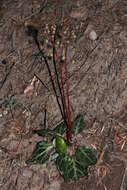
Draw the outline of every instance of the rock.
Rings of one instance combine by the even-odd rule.
[[[97,34],[93,29],[89,34],[89,39],[93,41],[97,39]]]
[[[22,175],[25,177],[30,178],[32,177],[32,171],[30,169],[26,169],[24,170]]]

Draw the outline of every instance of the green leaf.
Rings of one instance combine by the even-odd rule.
[[[80,133],[84,130],[85,126],[85,123],[82,115],[78,115],[72,124],[72,134],[76,135]],[[61,134],[61,135],[65,133],[67,129],[67,126],[64,121],[62,122],[58,125],[56,127],[54,130],[56,133]]]
[[[96,164],[97,160],[95,156],[92,152],[91,150],[84,146],[80,146],[76,151],[74,158],[71,158],[73,157],[68,155],[62,156],[60,155],[56,160],[56,164],[59,171],[61,175],[65,180],[66,181],[72,180],[76,181],[80,178],[84,176],[88,176],[88,167],[91,165]]]
[[[38,129],[40,130],[35,130],[33,131],[34,133],[39,135],[40,136],[44,136],[42,137],[49,136],[53,136],[55,134],[53,130],[49,129]]]
[[[39,135],[40,136],[44,136],[42,137],[49,136],[56,136],[54,135],[58,134],[62,135],[65,131],[66,133],[66,128],[67,128],[65,123],[63,122],[61,122],[61,123],[57,125],[55,129],[51,130],[53,129],[41,129],[32,131],[34,132],[34,133]]]
[[[67,149],[67,145],[64,139],[59,135],[57,135],[55,139],[55,146],[57,151],[60,155],[64,155],[66,153]]]
[[[32,158],[26,162],[29,163],[33,163],[31,162],[38,164],[42,164],[49,160],[50,155],[54,149],[54,148],[53,144],[50,144],[46,141],[42,141],[38,142],[35,148],[35,149],[32,154]]]
[[[84,130],[85,126],[85,123],[82,115],[78,115],[72,124],[72,134],[76,135],[80,133]]]
[[[66,132],[67,127],[64,121],[61,122],[61,123],[57,125],[53,131],[57,133],[62,135],[63,134]]]
[[[87,175],[88,171],[87,173],[87,168],[83,168],[82,165],[73,159],[72,156],[66,155],[67,156],[62,157],[64,156],[60,156],[57,158],[56,165],[57,163],[57,167],[61,175],[61,177],[62,175],[65,181],[69,181],[71,179],[75,181],[77,181],[79,178],[84,176]]]
[[[66,131],[67,130],[67,126],[63,120],[62,122],[55,127],[55,129],[51,130],[53,129],[46,129],[34,130],[34,133],[38,134],[40,136],[44,136],[42,137],[49,136],[55,136],[57,134],[63,135]],[[84,130],[85,126],[84,120],[82,115],[78,115],[72,124],[72,134],[76,135],[80,133]]]
[[[70,180],[70,176],[68,170],[70,167],[71,169],[72,157],[67,155],[65,156],[59,156],[56,161],[56,164],[59,171],[61,175],[64,179],[65,181],[69,181]]]
[[[75,156],[76,154],[76,159],[79,163],[83,165],[83,167],[88,167],[88,166],[96,164],[97,160],[95,155],[94,154],[91,150],[91,149],[88,148],[84,146],[80,146],[76,151]]]

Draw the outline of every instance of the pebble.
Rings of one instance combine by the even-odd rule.
[[[26,168],[23,172],[23,176],[26,177],[31,178],[32,176],[32,171],[27,169]]]
[[[96,32],[93,30],[89,33],[89,39],[93,41],[97,39],[97,37],[98,37]]]

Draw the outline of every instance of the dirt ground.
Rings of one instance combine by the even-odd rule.
[[[127,190],[127,90],[127,0],[1,0],[0,3],[0,190],[87,190]],[[51,50],[49,28],[57,23],[66,25],[61,29],[61,37],[57,44],[57,49],[62,49],[66,40],[66,33],[63,28],[72,28],[72,34],[69,43],[68,59],[69,61],[68,69],[69,73],[69,91],[71,106],[71,112],[72,120],[79,114],[83,114],[86,124],[86,128],[81,134],[76,137],[76,141],[91,148],[95,153],[98,160],[96,165],[90,168],[88,179],[84,178],[76,183],[72,182],[66,184],[59,174],[55,166],[49,163],[42,165],[27,165],[25,161],[29,158],[37,142],[43,139],[31,132],[35,129],[43,128],[44,124],[45,106],[47,110],[47,127],[54,128],[61,119],[61,116],[56,101],[46,67],[34,55],[38,53],[36,46],[32,38],[27,35],[27,25],[31,25],[37,28],[39,32],[39,41],[45,52],[49,57],[51,64]],[[47,86],[45,88],[34,76],[35,72]],[[91,30],[97,34],[96,39],[90,39]],[[52,68],[52,74],[55,76]]]

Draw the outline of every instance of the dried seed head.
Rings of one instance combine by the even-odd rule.
[[[65,60],[65,56],[62,56],[62,59]]]
[[[45,42],[47,45],[49,41],[48,40],[47,38],[45,41]]]
[[[48,24],[47,23],[45,29],[48,30],[49,28]]]
[[[52,57],[53,57],[53,54],[51,52],[49,56]]]
[[[76,63],[75,62],[75,60],[72,60],[72,64]]]
[[[66,34],[68,32],[66,30],[62,33]]]
[[[61,43],[58,41],[55,43],[58,45]]]
[[[52,35],[51,38],[54,39],[54,35]]]

